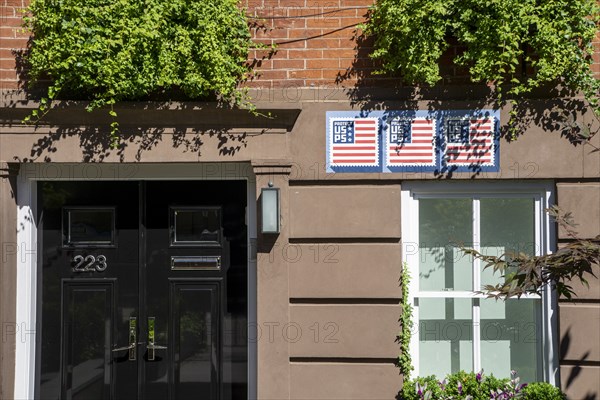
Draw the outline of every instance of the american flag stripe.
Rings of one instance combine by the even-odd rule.
[[[431,150],[431,147],[429,146],[411,146],[410,149],[411,151],[416,150]],[[398,145],[391,145],[393,146],[389,146],[389,150],[393,150],[395,153],[396,149],[397,151]]]
[[[435,128],[435,121],[422,117],[412,119],[411,124],[410,141],[406,143],[394,144],[396,143],[389,143],[390,138],[388,133],[387,137],[388,145],[386,146],[387,164],[392,165],[412,164],[431,165],[435,165],[435,150],[434,146]]]
[[[388,163],[395,164],[419,164],[423,163],[423,159],[421,158],[404,158],[400,160],[399,159],[391,160],[388,161]]]
[[[429,155],[429,153],[421,151],[414,151],[408,152],[408,151],[402,153],[402,157],[409,157],[413,156],[420,157],[428,157]],[[398,157],[394,159],[400,159],[402,158]]]
[[[445,159],[448,164],[479,164],[492,163],[494,160],[494,118],[490,119],[471,119],[469,126],[469,144],[447,144]]]
[[[375,146],[359,146],[352,148],[355,150],[376,150]],[[335,146],[334,145],[333,150],[343,150],[346,148],[338,146]]]
[[[330,139],[330,148],[331,153],[330,164],[334,166],[346,166],[357,165],[374,166],[378,165],[379,150],[377,138],[378,136],[378,118],[359,118],[355,119],[342,119],[346,121],[352,121],[353,124],[354,136],[352,143],[333,143],[333,139]]]

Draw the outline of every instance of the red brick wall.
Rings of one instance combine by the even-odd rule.
[[[358,53],[355,32],[356,25],[364,21],[367,10],[374,0],[244,0],[248,15],[257,17],[260,23],[264,24],[264,29],[252,29],[256,40],[266,44],[277,43],[277,53],[266,59],[268,51],[252,51],[250,59],[256,59],[258,76],[247,85],[254,87],[274,87],[347,86],[354,86],[358,81],[367,86],[390,84],[389,79],[371,76],[374,66],[368,56],[372,44],[368,41],[360,43]],[[15,51],[25,47],[28,35],[21,28],[21,11],[29,0],[0,0],[0,89],[14,89],[20,86],[15,67]],[[462,83],[468,80],[465,70],[444,64],[443,71],[445,83]],[[595,56],[594,72],[600,77],[600,33],[596,45],[599,51]],[[353,72],[348,74],[351,67]]]
[[[357,42],[354,38],[357,25],[365,21],[365,17],[372,0],[347,0],[343,1],[321,0],[299,0],[295,1],[277,0],[247,0],[248,15],[256,15],[263,18],[266,30],[255,30],[255,39],[266,44],[277,43],[277,52],[269,59],[262,62],[259,69],[260,77],[251,86],[270,85],[277,86],[283,84],[297,86],[329,86],[337,83],[344,86],[353,86],[357,79],[356,75],[347,77],[347,71],[354,66],[360,73],[368,76],[373,67],[366,55],[370,48],[370,43],[361,43],[361,50],[357,60]],[[265,52],[256,52],[257,57],[263,56]]]
[[[5,89],[16,89],[19,85],[16,72],[15,50],[25,48],[29,35],[21,29],[22,19],[22,15],[21,11],[26,4],[25,0],[0,0],[0,90]]]
[[[600,31],[598,31],[596,36],[596,40],[593,42],[594,46],[595,52],[593,56],[594,62],[592,66],[592,70],[593,70],[596,78],[600,80]]]

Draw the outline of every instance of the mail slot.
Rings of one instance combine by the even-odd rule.
[[[221,256],[171,256],[171,270],[219,270],[221,265]]]

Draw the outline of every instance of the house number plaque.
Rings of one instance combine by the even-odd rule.
[[[84,256],[80,255],[76,255],[72,260],[73,265],[72,270],[74,272],[104,272],[107,268],[107,260],[106,256],[102,255],[95,256],[91,255]]]

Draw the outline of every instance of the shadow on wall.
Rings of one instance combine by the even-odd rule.
[[[578,380],[582,371],[582,366],[590,362],[588,359],[590,352],[588,349],[578,360],[568,360],[574,365],[569,374],[561,377],[563,390],[568,393],[570,389],[572,390],[578,385],[582,384]],[[567,356],[572,343],[571,332],[571,328],[569,328],[560,340],[560,356],[561,364]],[[588,391],[585,396],[580,400],[597,400],[600,395],[600,392]]]
[[[0,124],[9,130],[13,128],[30,133],[44,133],[43,137],[32,143],[29,155],[13,158],[18,162],[51,161],[60,141],[73,137],[78,138],[83,162],[102,162],[110,156],[113,160],[122,162],[133,157],[140,162],[144,153],[150,151],[163,142],[171,141],[171,146],[185,153],[196,153],[200,158],[206,142],[215,143],[219,156],[234,156],[248,146],[251,137],[271,133],[290,132],[301,110],[258,110],[254,112],[232,107],[225,101],[219,101],[215,96],[199,101],[189,101],[181,91],[175,89],[133,102],[118,103],[114,108],[118,116],[114,119],[108,115],[108,108],[87,112],[85,108],[90,102],[79,93],[65,93],[61,99],[53,102],[51,111],[46,114],[35,124],[24,125],[23,121],[46,94],[49,81],[43,81],[34,88],[28,87],[27,66],[26,58],[32,43],[31,37],[25,49],[13,50],[21,90],[5,94],[0,111]],[[111,122],[119,122],[120,131],[116,142],[110,136]]]
[[[52,108],[36,125],[23,125],[23,119],[31,113],[32,108],[24,107],[20,100],[6,100],[4,108],[0,108],[0,123],[8,132],[12,129],[29,133],[43,133],[42,137],[32,143],[29,154],[14,158],[16,162],[52,161],[61,141],[72,138],[78,139],[83,162],[101,162],[111,157],[111,161],[142,160],[143,154],[166,142],[183,153],[192,153],[200,158],[208,143],[215,146],[219,156],[232,157],[247,147],[252,137],[272,133],[291,132],[300,111],[295,109],[279,110],[258,110],[258,115],[245,110],[228,108],[215,102],[141,102],[121,103],[115,106],[120,130],[115,146],[110,134],[110,125],[113,120],[105,109],[89,112],[85,110],[86,101],[56,101]],[[29,92],[21,92],[21,99],[24,94],[35,102],[35,96]]]
[[[456,102],[452,107],[459,109],[471,109],[498,108],[497,94],[492,85],[471,82],[466,69],[447,61],[440,63],[441,83],[433,87],[425,85],[421,86],[410,85],[403,81],[401,71],[396,75],[385,74],[381,75],[375,73],[378,67],[377,61],[372,61],[369,56],[374,46],[373,38],[363,36],[362,31],[355,30],[353,39],[356,43],[353,64],[343,73],[338,75],[336,82],[342,86],[345,82],[357,81],[356,86],[348,92],[353,105],[365,110],[405,109],[410,110],[424,109],[435,111],[448,109],[448,102]],[[592,153],[600,150],[589,142],[589,138],[600,132],[600,120],[584,99],[566,88],[550,85],[532,92],[529,98],[517,101],[514,109],[516,113],[512,129],[505,117],[500,128],[500,138],[508,142],[526,133],[530,127],[536,126],[551,134],[557,134],[569,141],[573,146],[586,145],[590,146]],[[457,45],[451,45],[441,59],[451,60],[461,51]],[[384,96],[376,88],[385,88]],[[510,103],[501,108],[510,109]]]
[[[247,145],[247,134],[229,135],[226,130],[217,130],[201,131],[197,128],[190,131],[185,128],[175,128],[169,135],[165,135],[165,128],[144,128],[126,129],[127,133],[120,133],[116,146],[111,145],[112,140],[108,129],[89,127],[59,127],[51,133],[47,134],[32,145],[29,157],[15,160],[19,162],[32,162],[37,161],[52,162],[52,154],[56,152],[60,141],[72,137],[78,137],[82,155],[82,162],[101,162],[114,153],[120,162],[125,161],[125,151],[129,148],[135,148],[135,160],[140,161],[144,152],[150,151],[165,140],[171,140],[173,148],[177,148],[185,152],[197,153],[199,158],[202,154],[203,136],[219,137],[219,153],[223,155],[233,155]]]

